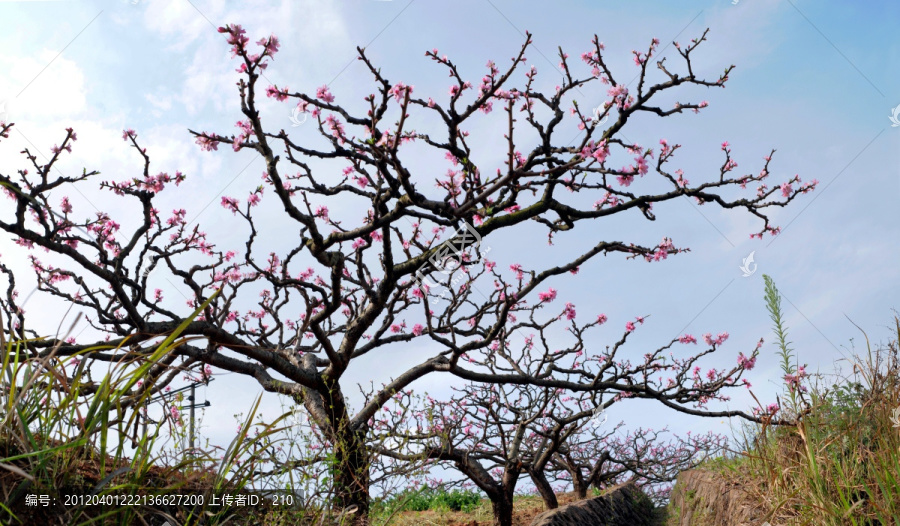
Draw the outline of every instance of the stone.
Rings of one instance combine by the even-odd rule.
[[[552,510],[546,511],[536,516],[530,526],[647,526],[659,524],[652,501],[631,482],[627,482],[611,488],[604,494],[595,498],[580,501]]]

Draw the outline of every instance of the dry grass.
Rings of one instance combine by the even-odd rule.
[[[465,512],[445,510],[407,511],[396,515],[386,526],[488,526],[493,524],[493,517],[489,500],[484,500],[476,509],[470,512]],[[528,526],[536,515],[546,511],[546,507],[539,496],[517,496],[514,501],[514,513],[513,522],[514,526]],[[557,496],[560,506],[579,500],[574,493],[564,493]],[[378,521],[373,524],[383,524]]]
[[[849,525],[858,526],[900,524],[900,424],[895,420],[900,404],[900,352],[897,347],[900,336],[900,319],[895,319],[897,337],[874,352],[868,344],[865,356],[852,358],[852,372],[825,386],[817,385],[809,389],[809,412],[800,417],[796,427],[763,428],[749,431],[745,436],[750,446],[740,459],[721,465],[737,475],[747,491],[771,510],[768,519],[771,524]]]

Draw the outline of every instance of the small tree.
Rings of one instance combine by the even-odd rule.
[[[507,270],[471,251],[455,258],[465,282],[448,288],[443,302],[428,276],[446,269],[449,229],[480,240],[536,222],[546,228],[549,237],[632,210],[655,221],[654,205],[686,197],[727,208],[743,208],[764,223],[755,236],[778,232],[765,214],[767,208],[784,206],[816,186],[794,177],[771,189],[766,184],[771,156],[758,173],[739,174],[726,142],[723,162],[706,182],[692,185],[681,171],[669,167],[680,145],[661,140],[658,152],[626,140],[620,133],[634,116],[643,113],[665,117],[706,108],[707,102],[680,102],[665,110],[656,103],[659,95],[685,86],[724,87],[732,66],[714,81],[697,77],[690,58],[707,34],[676,50],[685,63],[681,72],[670,71],[663,58],[654,63],[662,78],[652,85],[647,78],[659,41],[634,54],[639,76],[634,91],[607,67],[598,37],[581,57],[588,71],[580,76],[560,50],[564,82],[550,94],[536,90],[537,68],[526,70],[522,85],[512,87],[515,73],[525,65],[531,34],[504,72],[491,60],[478,87],[463,78],[454,63],[433,49],[425,57],[450,73],[452,84],[444,102],[415,96],[413,86],[389,80],[358,47],[359,57],[374,79],[375,89],[362,106],[338,104],[326,85],[311,96],[276,86],[260,87],[258,79],[281,45],[275,36],[261,39],[254,53],[242,27],[232,24],[221,29],[240,63],[238,89],[243,117],[235,135],[192,132],[204,151],[223,145],[255,151],[266,161],[263,184],[243,199],[225,196],[221,203],[236,219],[233,230],[245,229],[245,242],[213,242],[197,224],[188,224],[185,208],[167,214],[153,206],[159,194],[184,180],[185,174],[153,173],[150,157],[132,129],[122,132],[142,166],[134,177],[99,185],[135,206],[136,227],[125,229],[106,212],[80,216],[61,191],[96,178],[96,170],[66,177],[55,168],[78,138],[70,127],[45,163],[29,147],[22,150],[28,167],[0,173],[0,183],[12,203],[0,212],[0,229],[27,250],[40,248],[58,257],[57,267],[30,255],[40,290],[90,314],[90,324],[105,337],[88,336],[59,345],[59,356],[83,353],[89,361],[119,361],[118,349],[142,357],[147,343],[174,330],[198,306],[209,300],[200,317],[186,325],[179,345],[152,369],[149,382],[122,401],[125,407],[149,391],[161,389],[181,372],[169,368],[197,368],[203,364],[255,378],[264,390],[284,394],[303,405],[334,448],[336,506],[356,506],[358,520],[365,523],[368,506],[367,424],[388,400],[420,378],[440,372],[471,381],[584,391],[611,391],[654,398],[688,413],[681,400],[713,399],[734,375],[692,387],[654,387],[644,381],[605,383],[596,372],[574,371],[557,364],[567,356],[546,355],[540,372],[519,370],[514,356],[497,352],[519,312],[556,299],[550,281],[571,275],[598,255],[618,254],[654,262],[683,251],[667,238],[658,244],[612,239],[584,245],[562,265],[528,269],[515,263]],[[424,339],[436,350],[431,356],[401,372],[356,411],[345,403],[346,373],[354,359]],[[265,129],[257,103],[260,91],[310,114],[327,147],[297,143],[285,130]],[[495,167],[466,136],[481,114],[488,120],[499,113],[509,150],[502,165]],[[299,233],[269,252],[259,249],[258,204],[263,200]],[[9,267],[0,266],[10,281],[1,304],[10,334],[30,334]],[[190,288],[188,307],[174,303],[147,280],[156,271]],[[572,99],[578,90],[605,83],[606,100],[593,118]],[[448,162],[445,177],[414,173],[408,161],[414,156]],[[433,135],[408,129],[413,110],[443,130]],[[328,208],[337,204],[366,211],[362,220],[331,217]],[[572,146],[556,139],[570,122],[585,132]],[[638,191],[651,168],[666,190],[655,193]],[[31,342],[29,352],[46,353],[59,342],[52,339]],[[722,190],[757,185],[748,197],[726,198]],[[310,160],[337,163],[333,170],[314,172]],[[476,364],[491,360],[508,366],[490,372]],[[603,129],[599,123],[616,108],[616,120]],[[516,146],[526,130],[533,135],[526,146]],[[12,124],[2,123],[0,136],[7,137]],[[494,290],[486,297],[478,292],[480,284]],[[470,365],[463,356],[482,356]],[[719,415],[749,416],[733,410]]]
[[[554,458],[547,470],[553,480],[570,481],[578,498],[586,498],[589,487],[603,489],[632,479],[658,504],[668,499],[672,483],[680,472],[694,467],[704,460],[722,452],[727,442],[724,436],[712,433],[697,435],[688,432],[686,437],[668,436],[668,428],[657,430],[642,428],[635,429],[623,434],[617,432],[623,427],[621,423],[613,429],[600,434],[584,433],[572,438]]]
[[[712,434],[684,439],[662,440],[662,431],[638,429],[624,436],[615,429],[596,437],[592,432],[599,411],[632,398],[654,399],[683,412],[702,415],[721,415],[705,408],[711,400],[729,400],[724,391],[741,386],[741,375],[754,364],[741,363],[729,370],[710,369],[703,375],[696,360],[715,351],[727,338],[727,334],[703,336],[710,348],[683,360],[671,351],[672,346],[697,345],[697,339],[690,335],[680,336],[633,364],[626,356],[625,342],[637,328],[630,321],[620,340],[603,351],[588,349],[587,333],[607,321],[603,314],[590,323],[578,324],[571,306],[541,324],[536,315],[545,305],[532,306],[528,317],[508,327],[508,334],[525,334],[522,348],[514,352],[508,342],[501,342],[479,366],[497,375],[512,363],[518,373],[537,378],[548,376],[554,370],[573,375],[583,375],[606,389],[572,393],[564,389],[529,385],[472,384],[462,388],[449,402],[430,399],[422,407],[387,413],[387,419],[377,426],[399,435],[398,446],[374,448],[381,455],[401,460],[428,458],[455,467],[490,498],[496,523],[503,526],[512,524],[513,497],[521,476],[529,475],[548,508],[557,508],[557,498],[547,476],[549,471],[557,481],[560,470],[570,474],[577,493],[584,498],[589,485],[601,486],[632,477],[639,485],[647,487],[658,503],[667,497],[666,485],[681,471],[723,448],[725,438]],[[551,336],[565,325],[571,341],[563,349],[553,350],[549,345],[562,339]],[[396,429],[402,421],[412,422],[404,433]],[[748,361],[755,362],[758,350],[752,350]]]

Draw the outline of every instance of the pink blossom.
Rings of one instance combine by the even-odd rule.
[[[637,165],[638,171],[641,176],[645,175],[648,171],[648,165],[645,158],[643,156],[635,157]]]
[[[279,51],[280,44],[278,39],[275,35],[271,35],[268,39],[260,39],[257,44],[265,47],[264,51],[267,55],[272,56]]]
[[[285,101],[288,97],[288,89],[289,88],[285,87],[279,90],[276,86],[271,85],[267,87],[266,92],[266,96],[271,98],[273,97],[280,101]]]
[[[205,135],[202,135],[197,137],[195,141],[201,148],[201,150],[206,151],[217,150],[218,146],[218,141]]]
[[[323,85],[317,89],[316,96],[317,98],[322,100],[328,103],[334,102],[334,96],[330,93],[327,85]]]
[[[180,425],[181,423],[181,419],[179,411],[176,406],[170,406],[170,414],[172,418],[176,423]]]
[[[418,323],[414,325],[412,329],[412,333],[417,336],[419,336],[423,333],[424,329],[422,325]]]
[[[682,344],[686,344],[691,343],[696,344],[697,342],[696,338],[689,334],[685,334],[679,338],[679,340]]]
[[[237,199],[231,197],[223,196],[221,200],[221,205],[235,214],[238,212],[239,202]]]
[[[572,303],[568,302],[567,302],[564,310],[566,317],[567,320],[573,320],[576,316],[576,312],[575,307]]]
[[[246,30],[243,29],[241,25],[235,24],[230,24],[223,27],[219,27],[217,32],[224,33],[228,33],[228,36],[226,40],[229,44],[233,45],[233,53],[237,54],[239,50],[244,48],[249,41],[249,39],[245,36]]]
[[[620,176],[616,176],[616,178],[620,185],[627,187],[630,186],[631,182],[633,181],[634,177],[633,175],[618,175]],[[630,168],[633,170],[633,167]]]
[[[554,301],[557,295],[557,291],[551,287],[547,292],[543,292],[539,293],[539,298],[542,302],[545,301],[549,302]]]
[[[631,332],[635,330],[635,326],[633,322],[630,321],[626,323],[626,330],[627,332]]]
[[[755,367],[756,357],[755,355],[748,359],[743,353],[739,353],[737,361],[738,361],[739,366],[747,370],[751,370]]]
[[[401,81],[392,87],[389,91],[389,94],[394,97],[397,102],[401,102],[401,99],[404,97],[407,90],[411,94],[413,91],[414,86],[406,86]]]
[[[612,87],[607,91],[607,94],[615,99],[623,99],[628,93],[628,89],[624,86],[620,84]]]
[[[606,322],[608,318],[607,317],[606,315],[601,313],[602,314],[599,314],[596,321],[598,324],[602,324]]]

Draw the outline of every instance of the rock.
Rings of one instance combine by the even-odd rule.
[[[530,526],[648,526],[657,524],[653,504],[648,497],[639,490],[631,481],[612,488],[599,497],[584,500],[541,513],[533,519]]]

